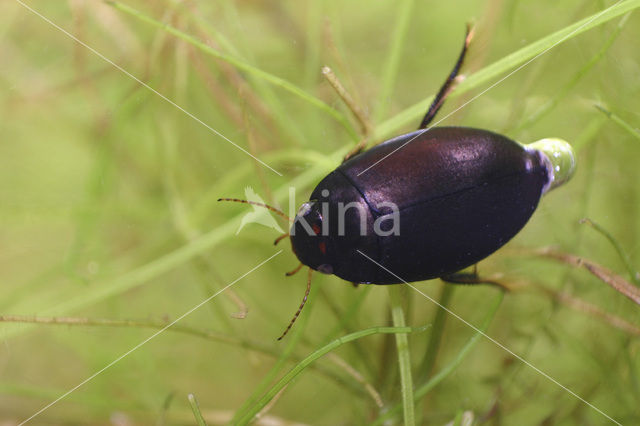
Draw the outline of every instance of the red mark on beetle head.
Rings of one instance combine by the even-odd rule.
[[[319,248],[323,255],[326,255],[326,243],[324,242],[320,242],[318,245]]]

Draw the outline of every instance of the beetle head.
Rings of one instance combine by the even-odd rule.
[[[330,240],[327,234],[328,225],[323,216],[320,202],[313,200],[302,204],[297,213],[290,231],[290,237],[293,251],[302,263],[322,273],[333,274],[333,268],[330,255]]]

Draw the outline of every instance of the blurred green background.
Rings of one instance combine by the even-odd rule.
[[[445,116],[546,48],[539,46],[505,64],[507,56],[614,4],[610,1],[331,1],[125,1],[143,15],[105,1],[53,1],[27,2],[59,29],[14,1],[0,3],[0,271],[1,277],[0,422],[13,425],[27,418],[277,252],[271,243],[278,233],[254,224],[234,235],[247,206],[217,203],[219,197],[244,197],[246,186],[288,212],[288,187],[295,187],[298,205],[358,138],[358,126],[319,70],[328,64],[371,120],[376,142],[413,129],[459,54],[466,22],[475,21],[476,33],[463,72],[468,75],[439,115]],[[549,136],[569,140],[578,152],[578,171],[572,182],[546,196],[528,226],[503,249],[480,264],[481,274],[497,274],[520,289],[507,293],[493,316],[500,290],[487,286],[446,288],[437,279],[416,286],[474,325],[491,320],[487,333],[622,424],[640,423],[640,312],[637,305],[582,269],[521,253],[520,249],[550,246],[591,259],[631,281],[640,261],[640,141],[638,125],[640,107],[640,14],[606,16],[605,22],[563,42],[474,100],[441,124],[485,127],[526,143]],[[351,286],[335,277],[315,275],[312,299],[290,335],[282,342],[274,341],[290,320],[304,292],[305,272],[286,279],[283,274],[298,264],[285,241],[281,253],[179,322],[184,328],[165,331],[37,416],[30,424],[196,424],[186,395],[194,393],[207,424],[239,422],[280,376],[332,339],[365,328],[391,324],[388,287]],[[609,424],[608,419],[455,318],[439,314],[437,306],[412,289],[391,288],[401,303],[409,326],[431,325],[429,330],[407,335],[415,389],[437,376],[439,380],[415,406],[415,423],[441,425],[465,415],[477,424]],[[290,383],[258,421],[262,424],[369,424],[402,400],[394,335],[375,335],[345,344],[312,365]],[[586,216],[603,226],[623,249],[622,257],[604,236],[578,221]],[[277,175],[208,129],[203,122],[283,174]],[[133,75],[193,115],[189,116],[133,79]],[[402,409],[387,424],[403,423]],[[637,8],[639,2],[627,0],[620,5]],[[67,30],[86,47],[62,33]]]

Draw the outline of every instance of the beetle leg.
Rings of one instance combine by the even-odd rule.
[[[304,265],[301,262],[296,268],[291,271],[285,273],[286,276],[291,276],[297,273]]]
[[[440,277],[441,280],[447,283],[454,284],[462,284],[467,285],[480,284],[487,283],[487,281],[478,276],[475,272],[458,272]]]
[[[452,90],[460,69],[463,63],[468,47],[473,36],[473,27],[469,24],[467,24],[467,30],[463,46],[458,59],[455,65],[434,99],[423,119],[418,129],[425,129],[435,116]]]
[[[273,244],[276,245],[281,241],[286,238],[290,236],[290,233],[286,232],[288,233],[285,233],[276,238]]]
[[[360,140],[354,147],[354,148],[347,153],[343,159],[343,163],[360,153],[365,149],[367,144],[368,144],[368,139],[366,136]]]
[[[513,290],[512,285],[510,285],[493,277],[487,277],[478,275],[477,270],[477,263],[470,272],[464,271],[460,271],[452,274],[441,276],[440,279],[446,283],[467,285],[484,284],[494,285],[506,291]]]

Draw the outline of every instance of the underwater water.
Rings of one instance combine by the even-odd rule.
[[[198,424],[246,424],[461,424],[636,424],[640,419],[640,244],[640,112],[639,2],[469,0],[453,3],[413,1],[141,1],[3,2],[0,6],[0,278],[1,283],[0,424]],[[273,241],[291,226],[282,217],[251,206],[217,202],[223,196],[272,204],[292,217],[322,178],[335,169],[358,141],[378,142],[414,131],[458,56],[469,21],[475,30],[459,80],[432,125],[485,128],[525,144],[545,138],[566,139],[575,151],[576,171],[570,181],[544,195],[532,218],[515,238],[478,264],[478,274],[497,285],[451,285],[435,280],[389,286],[353,285],[331,275],[314,273],[308,302],[286,338],[276,342],[293,317],[306,289],[307,269],[285,278],[299,263],[287,238],[274,247]],[[329,66],[352,102],[351,109],[323,72]]]

